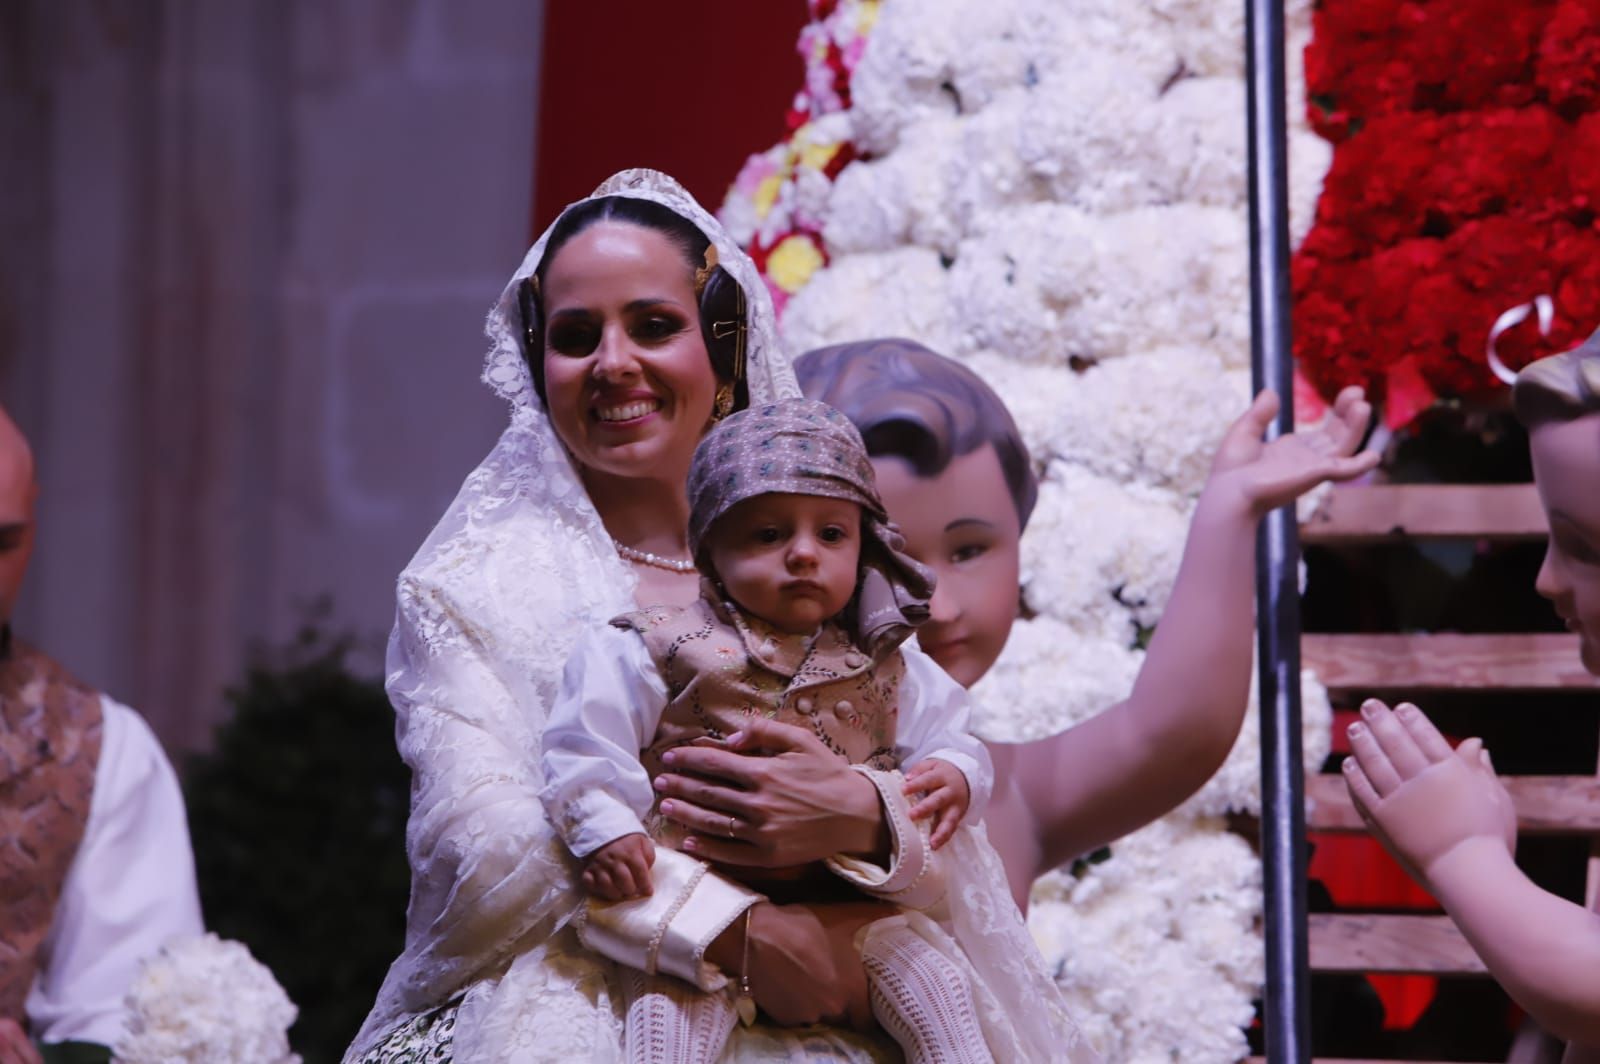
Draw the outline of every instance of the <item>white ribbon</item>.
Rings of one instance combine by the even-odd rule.
[[[1540,335],[1548,337],[1553,319],[1553,303],[1549,295],[1539,295],[1533,301],[1515,306],[1505,311],[1499,316],[1489,332],[1486,346],[1487,364],[1501,382],[1509,386],[1516,380],[1516,372],[1508,368],[1497,355],[1497,341],[1504,332],[1526,320],[1530,312],[1537,310]]]

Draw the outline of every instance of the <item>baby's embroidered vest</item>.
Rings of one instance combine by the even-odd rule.
[[[652,607],[619,616],[610,623],[639,633],[668,691],[669,701],[651,743],[641,752],[641,762],[652,779],[662,771],[660,757],[665,751],[701,737],[722,738],[738,730],[748,715],[757,714],[808,729],[846,762],[882,769],[895,768],[894,745],[900,684],[905,662],[896,649],[875,666],[836,623],[825,624],[813,638],[780,632],[731,605],[702,598],[685,607]],[[654,836],[675,847],[680,840],[672,825],[651,814],[649,825]]]
[[[103,719],[100,696],[43,654],[19,642],[0,663],[0,856],[0,997],[0,1015],[22,1022],[26,997],[38,967],[40,949],[52,923],[58,899],[86,828],[101,745]]]

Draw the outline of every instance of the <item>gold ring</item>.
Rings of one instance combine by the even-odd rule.
[[[735,836],[734,835],[737,822],[736,818],[730,815],[728,819],[728,828],[727,833],[730,838]]]

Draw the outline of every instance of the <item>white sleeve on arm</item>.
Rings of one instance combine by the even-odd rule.
[[[974,822],[984,814],[993,788],[994,774],[992,761],[985,745],[969,732],[970,702],[967,692],[919,648],[901,647],[906,666],[900,694],[895,756],[904,770],[931,756],[954,764],[966,777],[971,793],[967,818]]]
[[[125,995],[142,962],[170,938],[202,934],[203,929],[185,810],[175,773],[148,725],[130,709],[102,695],[104,720],[102,744],[84,837],[68,873],[45,946],[43,962],[25,1006],[35,1037],[44,1042],[76,1040],[111,1045],[123,1032]]]
[[[540,795],[548,813],[573,855],[582,858],[615,838],[644,831],[642,820],[653,804],[653,790],[638,755],[654,734],[667,701],[667,691],[638,633],[608,625],[581,636],[566,664],[559,695],[551,708],[543,739],[542,760],[546,786]]]

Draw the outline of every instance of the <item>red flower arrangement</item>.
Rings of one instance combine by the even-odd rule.
[[[1398,427],[1440,396],[1473,398],[1499,387],[1486,364],[1484,346],[1490,327],[1503,310],[1548,292],[1555,300],[1556,321],[1548,338],[1526,324],[1504,335],[1497,350],[1511,368],[1578,343],[1600,322],[1600,0],[1327,0],[1316,9],[1313,40],[1305,53],[1310,121],[1336,147],[1313,226],[1293,260],[1296,350],[1302,372],[1324,397],[1351,383],[1362,383],[1384,403],[1387,422]]]

